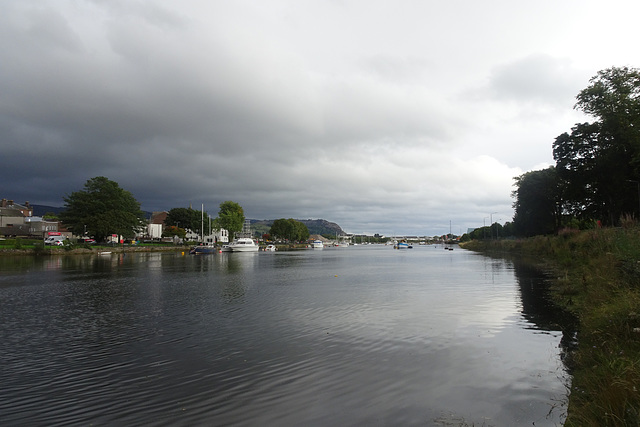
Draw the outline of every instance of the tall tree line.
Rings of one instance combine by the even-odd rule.
[[[569,222],[586,224],[599,222],[605,225],[618,225],[623,215],[632,215],[638,218],[640,214],[640,81],[640,70],[626,67],[613,67],[598,72],[589,82],[589,86],[578,93],[575,108],[593,118],[592,122],[579,123],[573,126],[570,133],[566,132],[558,136],[553,143],[555,166],[544,170],[528,172],[515,178],[516,189],[513,193],[515,213],[514,220],[515,227],[519,235],[549,234]]]

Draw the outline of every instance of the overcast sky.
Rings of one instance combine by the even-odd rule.
[[[555,138],[578,122],[590,120],[573,110],[576,95],[599,70],[615,66],[640,67],[637,27],[639,1],[542,0],[530,2],[507,0],[412,1],[286,0],[252,1],[0,0],[0,186],[1,198],[62,207],[64,196],[81,189],[89,178],[104,175],[132,193],[147,211],[202,205],[215,217],[220,203],[229,199],[243,206],[246,216],[253,219],[320,218],[338,223],[347,232],[363,233],[437,235],[489,224],[490,218],[501,223],[512,220],[513,177],[553,164],[552,145]]]

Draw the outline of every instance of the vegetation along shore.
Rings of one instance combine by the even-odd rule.
[[[578,320],[577,347],[567,362],[572,377],[566,426],[640,426],[640,226],[635,224],[624,227],[562,232],[555,236],[540,236],[519,240],[475,240],[461,244],[466,248],[496,255],[515,255],[534,260],[540,267],[553,272],[552,293],[558,306],[572,312]]]

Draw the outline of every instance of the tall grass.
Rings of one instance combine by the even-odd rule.
[[[626,223],[624,228],[580,231],[564,230],[556,236],[540,236],[520,241],[481,242],[464,246],[476,250],[517,254],[534,259],[555,271],[554,295],[558,304],[573,312],[579,320],[578,347],[571,359],[572,382],[566,426],[640,426],[640,228],[633,224]]]

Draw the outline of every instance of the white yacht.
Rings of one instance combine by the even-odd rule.
[[[255,242],[253,239],[245,237],[241,237],[236,239],[228,245],[228,249],[232,252],[256,252],[259,250],[259,246]]]
[[[259,247],[251,237],[250,225],[250,221],[247,219],[244,224],[242,233],[239,235],[243,236],[235,239],[227,245],[223,246],[223,252],[257,252],[259,249]]]
[[[323,242],[320,240],[314,240],[311,245],[313,249],[322,249],[324,246]]]

